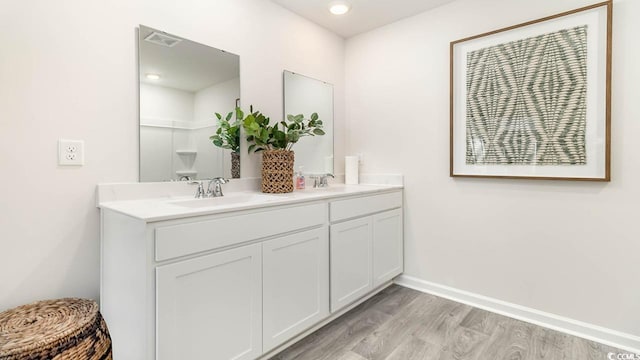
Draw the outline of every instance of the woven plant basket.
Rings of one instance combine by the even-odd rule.
[[[236,152],[232,152],[231,155],[231,174],[233,179],[240,178],[240,154]]]
[[[294,152],[289,150],[267,150],[263,151],[262,168],[262,192],[267,193],[289,193],[294,191],[293,180]]]
[[[100,313],[97,303],[90,300],[71,298],[42,301],[22,306],[0,313],[0,360],[112,360],[112,348],[111,339],[105,322]]]

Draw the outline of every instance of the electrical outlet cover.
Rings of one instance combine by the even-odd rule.
[[[73,140],[59,139],[58,146],[58,164],[65,166],[80,166],[84,165],[84,141],[80,140]]]

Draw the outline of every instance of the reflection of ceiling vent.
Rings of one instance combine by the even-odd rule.
[[[144,38],[144,40],[153,43],[157,45],[168,47],[172,47],[182,41],[181,39],[174,37],[170,36],[166,34],[154,31],[151,34]]]

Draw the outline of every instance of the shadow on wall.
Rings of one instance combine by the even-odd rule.
[[[520,192],[529,194],[533,193],[546,194],[550,193],[567,194],[598,195],[607,187],[612,183],[585,181],[541,180],[512,179],[487,179],[465,178],[451,178],[458,190],[463,193],[467,192],[476,194],[478,190],[477,185],[483,186],[483,192],[487,193],[494,192],[498,192],[502,194],[506,192],[518,193]]]
[[[95,196],[91,196],[87,201],[86,208],[93,208],[93,212],[89,210],[84,219],[77,219],[75,227],[66,229],[66,234],[52,234],[52,238],[63,239],[53,248],[41,249],[35,248],[31,249],[32,255],[23,257],[34,259],[25,268],[30,270],[30,274],[24,274],[19,285],[12,289],[3,288],[1,293],[0,302],[4,308],[0,308],[1,311],[31,302],[53,298],[76,297],[92,299],[99,302],[100,244],[98,240],[100,235],[94,233],[94,229],[99,228],[99,211],[95,206]],[[62,289],[69,289],[68,282],[75,282],[92,285],[77,288],[82,290],[71,293]],[[79,239],[79,242],[69,243],[69,239]],[[34,284],[39,284],[35,289]]]

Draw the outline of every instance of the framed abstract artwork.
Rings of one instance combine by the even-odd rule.
[[[612,2],[608,1],[483,34],[451,42],[450,105],[450,177],[475,177],[610,181],[611,71]]]

